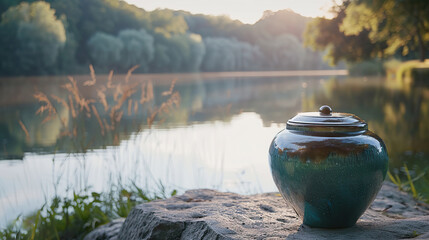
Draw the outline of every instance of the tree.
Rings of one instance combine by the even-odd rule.
[[[196,34],[176,34],[168,36],[164,36],[162,33],[155,36],[155,56],[151,66],[152,66],[152,71],[159,72],[181,72],[198,71],[205,53],[205,47],[200,35]]]
[[[203,71],[231,71],[236,69],[236,64],[235,66],[236,58],[234,49],[236,46],[236,40],[229,39],[225,38],[209,38],[204,39],[205,44],[206,48],[206,54],[203,61],[202,68]]]
[[[187,32],[188,27],[185,20],[184,20],[183,16],[174,15],[173,11],[166,9],[158,9],[150,12],[151,27],[154,32],[162,34],[166,37],[170,37],[171,35],[178,34],[183,34]]]
[[[101,67],[105,69],[110,69],[115,68],[119,61],[120,61],[122,48],[123,48],[123,43],[117,38],[108,34],[98,32],[89,39],[88,43],[89,53],[92,60],[95,66]]]
[[[2,20],[0,24],[0,33],[2,37],[2,46],[8,46],[1,56],[2,60],[1,69],[6,72],[17,74],[42,74],[51,73],[59,52],[66,40],[66,35],[63,23],[55,17],[55,10],[51,9],[49,3],[38,1],[30,4],[24,2],[14,7],[10,7],[2,16]]]
[[[154,59],[151,64],[151,71],[154,72],[168,72],[169,70],[170,59],[168,55],[168,48],[164,44],[156,42],[155,45],[155,54]]]
[[[246,25],[237,20],[233,20],[227,16],[214,16],[199,14],[194,15],[188,12],[181,11],[179,14],[183,15],[186,22],[191,32],[199,34],[204,37],[237,37],[237,32]]]
[[[345,12],[350,1],[346,1],[341,5],[336,7],[335,11],[337,15],[333,19],[320,18],[316,18],[308,24],[304,34],[304,45],[312,48],[317,51],[327,51],[326,57],[330,62],[333,65],[337,64],[341,59],[349,62],[355,62],[377,57],[383,57],[383,50],[387,47],[385,42],[381,41],[374,44],[370,39],[368,30],[364,30],[354,35],[346,35],[340,28],[341,24],[342,24],[346,14]]]
[[[135,65],[140,65],[140,69],[146,72],[149,70],[149,63],[153,60],[154,56],[154,38],[143,29],[138,31],[136,30],[127,29],[120,32],[118,36],[119,39],[122,43],[122,47],[119,65],[120,65],[122,70],[125,71],[129,69]]]
[[[274,38],[270,41],[264,42],[262,48],[268,64],[268,69],[279,70],[297,70],[302,68],[305,52],[303,46],[295,36],[289,34],[285,34]]]
[[[259,68],[259,63],[262,55],[258,47],[255,46],[248,43],[237,41],[236,39],[220,38],[205,38],[204,41],[206,48],[206,54],[205,54],[201,69],[204,71],[232,71],[255,70]]]
[[[185,37],[189,46],[189,53],[188,58],[184,63],[183,69],[184,71],[195,72],[200,70],[201,63],[202,63],[205,52],[206,51],[204,43],[201,36],[197,34],[191,34],[193,33],[189,34],[186,34]]]
[[[136,63],[142,66],[136,71],[151,72],[176,72],[200,71],[203,65],[211,71],[217,69],[228,70],[263,70],[263,65],[269,69],[290,68],[278,65],[288,61],[278,61],[274,65],[269,60],[282,58],[279,54],[290,54],[295,51],[300,51],[300,46],[281,53],[277,52],[270,43],[275,42],[277,47],[287,48],[286,44],[282,44],[275,40],[286,34],[294,35],[300,42],[305,23],[310,20],[291,11],[265,12],[263,18],[254,24],[246,24],[225,16],[196,15],[183,11],[176,11],[165,9],[149,12],[121,0],[45,0],[41,2],[33,0],[5,0],[0,2],[0,13],[6,9],[21,9],[21,5],[33,6],[33,2],[51,6],[51,13],[39,15],[51,19],[43,23],[55,23],[58,27],[50,27],[38,25],[29,20],[22,20],[17,18],[28,19],[21,14],[4,14],[7,21],[0,22],[0,75],[77,73],[87,69],[88,64],[93,63],[99,67],[98,71],[107,71],[112,68],[120,72],[124,72]],[[53,28],[58,30],[56,38],[44,33],[45,29],[52,32]],[[207,52],[206,42],[204,39],[213,44]],[[288,42],[295,46],[294,40]],[[145,33],[139,30],[144,29]]]
[[[420,57],[420,61],[425,61],[427,50],[427,45],[429,41],[429,1],[411,0],[357,0],[350,3],[345,11],[346,15],[340,29],[348,36],[356,35],[364,31],[369,31],[369,37],[373,43],[386,42],[388,47],[383,52],[388,55],[394,54],[398,49],[402,48],[402,54],[407,55],[411,50],[415,50],[419,51]]]

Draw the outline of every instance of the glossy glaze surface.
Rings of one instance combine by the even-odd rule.
[[[274,181],[283,197],[302,219],[304,224],[313,227],[336,228],[353,226],[375,198],[385,178],[388,166],[388,158],[386,148],[382,140],[373,133],[367,130],[354,135],[320,136],[315,136],[308,132],[285,129],[276,135],[271,144],[269,151],[269,161]]]

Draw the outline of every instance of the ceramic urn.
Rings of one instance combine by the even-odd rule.
[[[275,136],[269,148],[269,162],[274,181],[284,199],[302,220],[304,224],[311,227],[330,228],[339,228],[353,226],[375,198],[385,178],[388,166],[388,157],[385,145],[381,139],[368,129],[367,123],[353,114],[332,112],[331,108],[325,105],[320,108],[318,112],[306,112],[298,114],[287,122],[286,128]]]

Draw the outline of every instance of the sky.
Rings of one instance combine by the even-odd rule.
[[[325,16],[329,16],[328,11],[333,4],[333,0],[125,0],[128,2],[149,11],[159,8],[167,8],[175,10],[185,10],[195,14],[198,13],[214,15],[227,15],[233,19],[237,19],[245,23],[253,24],[262,17],[263,11],[268,10],[275,11],[285,9],[290,9],[299,14],[310,17]]]

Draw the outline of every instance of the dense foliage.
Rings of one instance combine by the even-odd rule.
[[[305,48],[301,44],[304,27],[310,19],[285,9],[277,12],[266,11],[261,19],[253,25],[245,24],[224,16],[212,16],[165,9],[160,9],[149,12],[120,0],[57,0],[35,1],[26,1],[3,1],[0,5],[1,20],[0,25],[0,56],[2,60],[0,64],[0,75],[67,74],[86,72],[88,64],[93,64],[99,72],[106,72],[111,69],[117,72],[125,72],[134,65],[139,65],[137,72],[182,72],[207,71],[275,70],[319,69],[329,67],[322,63],[322,54]]]
[[[58,56],[60,50],[66,40],[65,28],[62,23],[54,15],[55,11],[50,8],[49,4],[42,2],[37,2],[30,4],[24,2],[18,6],[9,8],[2,16],[0,33],[2,36],[2,50],[0,54],[2,61],[2,70],[14,74],[18,74],[24,72],[44,73],[45,69],[52,68]]]
[[[343,59],[350,62],[359,62],[365,60],[377,58],[385,58],[393,56],[397,58],[407,59],[411,59],[419,57],[421,62],[425,59],[428,52],[429,34],[429,1],[378,0],[374,1],[360,0],[345,0],[341,5],[334,7],[333,11],[336,15],[333,19],[319,18],[315,19],[308,25],[305,35],[305,44],[317,50],[328,50],[328,57],[333,64]]]

